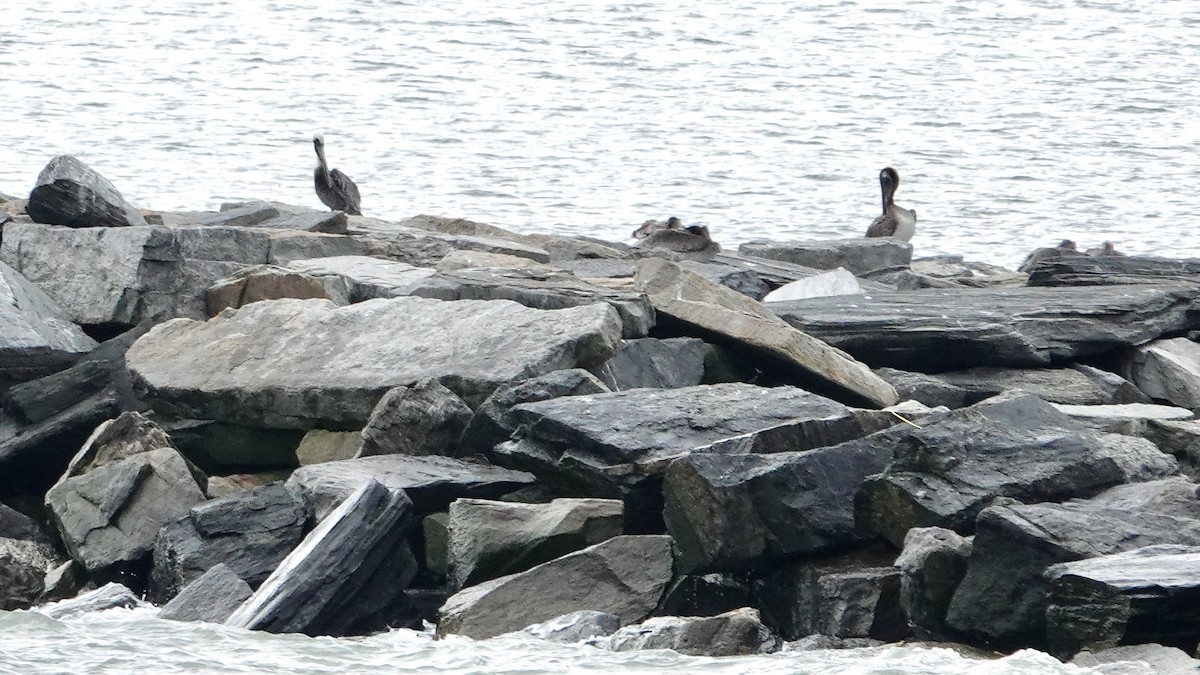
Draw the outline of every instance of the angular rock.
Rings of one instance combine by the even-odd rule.
[[[856,503],[856,520],[866,531],[878,533],[898,547],[911,527],[939,526],[969,534],[976,515],[995,497],[1010,497],[1030,502],[1092,496],[1104,489],[1131,479],[1130,468],[1140,474],[1141,468],[1128,466],[1109,452],[1095,450],[1104,440],[1033,395],[1018,392],[1006,397],[997,397],[954,412],[939,422],[909,432],[909,441],[898,446],[895,461],[881,474],[866,481]]]
[[[125,412],[115,418],[99,425],[72,459],[59,482],[74,476],[80,476],[106,464],[126,459],[142,453],[163,449],[177,450],[170,438],[162,428],[139,412]],[[206,487],[207,477],[201,473],[192,471],[202,491]]]
[[[256,303],[202,323],[181,319],[156,326],[130,349],[126,361],[156,406],[180,416],[279,428],[344,428],[365,423],[378,400],[389,389],[434,376],[470,404],[477,405],[502,383],[563,368],[597,365],[613,355],[621,327],[614,311],[600,304],[555,311],[532,310],[510,302],[445,302],[415,298],[376,299],[342,308],[322,300],[284,300]],[[193,357],[204,360],[206,369],[191,368]]]
[[[38,612],[59,620],[76,616],[82,614],[117,608],[134,608],[142,603],[133,591],[121,584],[110,582],[101,587],[78,596],[74,598],[54,603],[37,608]]]
[[[44,376],[65,368],[81,356],[96,348],[97,343],[71,322],[70,317],[44,292],[6,264],[0,262],[0,385],[26,381]]]
[[[301,466],[348,459],[359,458],[363,443],[361,432],[346,432],[328,431],[321,429],[315,429],[307,431],[295,451],[297,460]]]
[[[445,457],[429,456],[382,455],[306,466],[297,469],[287,481],[288,485],[298,489],[313,507],[316,519],[320,520],[365,481],[374,480],[391,489],[403,489],[413,502],[416,512],[427,513],[446,510],[455,499],[467,497],[494,498],[535,482],[532,474]]]
[[[350,635],[375,626],[385,612],[403,597],[403,591],[417,571],[411,554],[398,556],[398,548],[408,551],[404,537],[412,522],[412,504],[402,490],[391,490],[374,481],[368,481],[357,489],[293,550],[250,598],[243,603],[226,621],[226,625],[272,632],[301,632],[311,635]],[[390,577],[388,586],[378,583],[383,576]]]
[[[950,383],[936,376],[884,367],[872,371],[895,388],[901,400],[914,400],[929,406],[943,406],[953,409],[967,405],[968,393],[966,389]]]
[[[1117,664],[1125,662],[1140,662],[1147,665],[1151,674],[1158,675],[1194,675],[1200,664],[1181,649],[1152,644],[1130,645],[1093,651],[1085,650],[1074,657],[1069,664],[1101,672],[1105,664]]]
[[[392,454],[417,455],[454,455],[458,439],[473,415],[470,407],[459,397],[435,379],[424,379],[410,386],[402,386],[391,389],[379,400],[361,434],[362,441],[360,456]]]
[[[252,587],[258,587],[303,538],[308,518],[307,505],[281,482],[238,492],[194,506],[185,516],[165,525],[158,533],[154,546],[149,596],[156,602],[165,602],[218,564],[223,564]]]
[[[143,584],[155,538],[161,526],[185,514],[189,508],[205,499],[204,493],[183,457],[174,449],[165,448],[146,452],[101,466],[84,475],[66,478],[47,493],[45,501],[69,554],[86,569],[93,580],[123,579],[135,589]]]
[[[1111,388],[1103,387],[1085,373],[1073,368],[1048,368],[1028,369],[985,367],[978,367],[965,370],[941,373],[934,376],[950,385],[965,391],[965,404],[970,405],[1004,392],[1018,389],[1035,394],[1049,402],[1072,405],[1103,405],[1136,402],[1129,400],[1120,400],[1113,395]]]
[[[756,609],[742,608],[727,613],[709,617],[688,617],[662,616],[648,619],[640,624],[620,629],[598,645],[617,652],[650,649],[670,649],[682,654],[713,657],[738,656],[772,653],[780,649],[782,641],[763,624]]]
[[[60,562],[51,547],[43,543],[33,541],[0,537],[0,611],[24,610],[30,607],[42,596],[46,574]]]
[[[50,547],[53,543],[36,520],[0,502],[0,538],[12,539],[37,543]]]
[[[369,248],[367,244],[354,237],[293,230],[281,230],[277,231],[257,230],[261,232],[267,232],[269,236],[267,258],[265,262],[271,265],[287,267],[294,261],[326,257],[357,256],[364,255]]]
[[[1169,332],[1187,329],[1200,290],[1200,286],[1168,285],[1144,286],[1055,288],[931,289],[901,292],[873,292],[848,304],[841,298],[820,298],[772,304],[772,309],[791,325],[846,352],[874,367],[889,367],[922,372],[937,372],[981,366],[1038,367],[1143,344]]]
[[[609,392],[608,387],[595,376],[583,369],[558,370],[497,388],[476,410],[474,415],[463,432],[458,444],[461,451],[465,453],[477,452],[484,453],[489,452],[493,446],[508,439],[519,423],[512,411],[513,407],[519,404],[547,400],[560,397]]]
[[[659,609],[659,614],[671,616],[713,616],[751,605],[753,601],[750,584],[746,579],[738,575],[713,573],[701,575],[685,575],[676,579],[666,593]]]
[[[734,344],[776,360],[787,370],[791,370],[803,386],[816,392],[880,407],[893,404],[898,400],[894,389],[862,364],[824,343],[781,322],[765,307],[729,289],[711,282],[672,263],[657,259],[646,259],[639,263],[635,287],[648,295],[657,312],[703,333],[706,339]]]
[[[524,571],[542,563],[607,540],[622,533],[622,503],[616,500],[563,498],[544,504],[526,504],[470,499],[458,499],[450,505],[448,527],[450,584],[452,589],[467,587],[491,579]]]
[[[328,299],[336,305],[350,305],[350,285],[340,277],[328,276],[315,276],[268,265],[262,265],[243,269],[226,278],[219,280],[205,291],[207,314],[210,318],[227,308],[237,308],[257,301],[287,298],[301,299],[318,298]]]
[[[901,574],[900,604],[919,638],[946,639],[945,616],[954,593],[965,575],[973,541],[944,528],[912,528],[905,537],[903,549],[895,563]]]
[[[410,226],[407,222],[398,224],[365,217],[354,217],[350,219],[351,232],[367,243],[366,254],[400,261],[417,266],[432,267],[453,250],[468,250],[517,256],[544,263],[550,261],[550,254],[542,248],[512,240],[490,236],[477,236],[429,231]]]
[[[350,302],[358,302],[378,298],[398,297],[412,295],[415,290],[422,287],[436,273],[432,268],[417,267],[404,263],[365,256],[336,256],[310,259],[293,260],[286,265],[291,269],[318,276],[330,276],[343,279],[350,287]]]
[[[222,623],[244,602],[252,596],[253,592],[249,585],[224,564],[218,563],[187,586],[160,610],[157,618],[179,621],[200,621],[214,623]]]
[[[145,225],[146,221],[137,209],[133,207],[107,179],[71,155],[60,155],[51,160],[39,174],[36,186],[31,193],[24,210],[37,223],[75,227],[111,227]]]
[[[1050,585],[1046,618],[1050,648],[1059,655],[1071,655],[1084,648],[1109,648],[1124,644],[1154,643],[1179,648],[1190,654],[1196,651],[1200,638],[1200,547],[1160,545],[1078,561],[1052,565],[1044,573]]]
[[[1137,387],[1151,398],[1184,408],[1193,409],[1200,408],[1200,345],[1186,338],[1160,339],[1135,348],[1130,355],[1126,368],[1128,377]]]
[[[1085,375],[1115,404],[1144,403],[1151,403],[1151,399],[1132,383],[1120,375],[1097,368],[1081,364],[1072,364],[1071,368]]]
[[[955,593],[947,615],[947,624],[953,629],[1001,648],[1021,646],[1045,646],[1045,614],[1047,585],[1042,573],[1052,564],[1090,558],[1157,544],[1200,545],[1200,501],[1196,496],[1196,485],[1183,478],[1175,478],[1118,486],[1088,500],[1024,505],[1015,503],[991,506],[980,513],[967,573]]]
[[[444,580],[449,572],[449,521],[450,517],[448,511],[430,514],[422,519],[423,568],[436,579]]]
[[[441,610],[437,630],[438,637],[457,634],[477,639],[492,637],[573,612],[590,609],[617,615],[624,625],[642,620],[655,609],[672,574],[670,537],[653,535],[643,536],[622,535],[519,573],[496,579],[462,590],[449,598]]]
[[[672,338],[664,340],[653,338],[623,340],[615,355],[603,364],[593,368],[592,372],[612,391],[640,388],[677,388],[699,385],[704,378],[705,359],[711,352],[711,347],[702,340],[695,338]]]
[[[884,238],[854,238],[822,241],[772,242],[752,241],[739,246],[739,254],[782,261],[823,270],[844,268],[856,276],[868,276],[879,273],[907,269],[912,259],[912,246],[906,242]]]
[[[571,644],[590,639],[612,635],[620,628],[620,618],[610,613],[588,610],[582,610],[526,627],[522,632],[544,640],[562,644]]]
[[[821,274],[791,282],[772,291],[760,300],[765,303],[790,301],[818,297],[854,295],[864,294],[864,290],[854,275],[843,268],[840,268]]]
[[[40,600],[47,602],[51,602],[73,597],[77,595],[87,582],[85,570],[74,560],[67,560],[45,574],[44,586]]]
[[[1175,456],[1180,466],[1181,471],[1195,480],[1200,479],[1200,423],[1193,421],[1165,420],[1147,420],[1143,423],[1133,424],[1131,430],[1122,430],[1121,433],[1133,433],[1149,440],[1161,450]]]
[[[1086,286],[1171,283],[1175,282],[1200,283],[1200,260],[1190,259],[1176,259],[1141,256],[1078,255],[1041,261],[1029,270],[1029,286]]]
[[[185,219],[183,224],[254,227],[267,229],[305,231],[332,234],[347,234],[347,216],[341,211],[321,211],[274,202],[253,201],[242,203],[223,203],[218,213],[208,214],[200,218]]]
[[[754,300],[761,302],[772,288],[758,272],[747,267],[728,264],[728,261],[711,261],[707,262],[687,261],[682,261],[678,264],[683,268],[696,273],[709,280],[731,289]]]

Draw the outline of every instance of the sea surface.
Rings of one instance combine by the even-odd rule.
[[[223,201],[257,198],[321,207],[312,189],[312,134],[325,133],[330,161],[358,182],[366,215],[395,219],[426,213],[469,218],[525,232],[583,233],[623,241],[642,220],[677,215],[687,223],[704,223],[727,249],[753,238],[789,239],[860,236],[880,209],[878,171],[891,164],[902,176],[896,202],[919,212],[916,255],[952,254],[1013,267],[1031,248],[1071,237],[1084,248],[1111,239],[1122,252],[1200,257],[1200,238],[1193,235],[1200,180],[1200,4],[1194,0],[740,0],[617,2],[594,0],[502,0],[446,2],[379,0],[114,0],[6,0],[0,49],[0,192],[24,196],[49,158],[71,152],[101,172],[138,206],[162,209],[216,209]]]
[[[72,153],[107,176],[135,205],[159,209],[214,209],[227,200],[269,199],[321,208],[311,185],[313,133],[325,134],[330,162],[357,180],[366,214],[395,220],[421,213],[470,218],[524,232],[579,233],[624,241],[642,220],[672,215],[707,226],[728,249],[755,237],[779,240],[859,236],[879,212],[878,169],[893,165],[902,176],[897,202],[918,211],[917,255],[951,254],[1014,267],[1030,249],[1070,237],[1086,248],[1110,239],[1124,252],[1200,257],[1200,237],[1193,236],[1200,175],[1200,2],[1193,0],[908,0],[641,2],[566,1],[224,0],[5,0],[0,38],[0,194],[25,195],[53,155]],[[413,672],[500,673],[599,672],[918,674],[1149,672],[1131,663],[1109,671],[1075,669],[1036,651],[979,663],[948,650],[893,647],[714,660],[657,652],[620,654],[513,639],[432,641],[426,634],[399,631],[362,639],[315,639],[157,621],[149,610],[114,610],[63,622],[28,612],[0,613],[0,673],[103,672]]]

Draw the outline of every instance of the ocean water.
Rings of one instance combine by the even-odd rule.
[[[879,209],[878,170],[892,164],[902,176],[897,202],[919,212],[916,255],[951,253],[1013,267],[1031,248],[1071,237],[1085,247],[1112,239],[1123,252],[1200,257],[1200,239],[1191,235],[1200,176],[1200,39],[1200,4],[1192,0],[714,0],[706,3],[527,0],[444,2],[381,0],[111,0],[102,9],[81,0],[7,0],[0,49],[0,193],[26,194],[47,159],[72,152],[107,176],[138,206],[163,209],[214,209],[224,200],[262,198],[321,207],[311,188],[312,133],[325,133],[331,163],[358,181],[366,214],[397,219],[421,213],[466,217],[526,232],[584,233],[621,240],[646,218],[672,215],[707,226],[727,248],[752,238],[797,239],[861,235]]]

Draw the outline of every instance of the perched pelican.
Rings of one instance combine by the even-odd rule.
[[[660,229],[651,233],[633,246],[637,248],[656,248],[668,250],[680,253],[695,253],[715,255],[720,249],[720,245],[713,241],[706,226],[693,225],[682,229]]]
[[[644,239],[657,231],[668,230],[682,231],[684,227],[681,220],[677,217],[672,216],[664,223],[657,220],[647,220],[637,229],[632,233],[632,237],[636,239]]]
[[[361,215],[359,190],[354,182],[346,175],[337,169],[329,169],[325,158],[323,137],[319,135],[313,138],[313,142],[318,159],[319,165],[314,171],[314,184],[316,192],[322,202],[332,210],[340,210],[349,215]]]
[[[1086,255],[1078,251],[1075,242],[1071,240],[1064,239],[1056,247],[1045,247],[1034,250],[1021,265],[1018,270],[1022,272],[1029,272],[1038,264],[1045,261],[1069,257],[1076,257]]]
[[[1086,254],[1092,256],[1124,256],[1125,254],[1116,250],[1114,244],[1110,241],[1105,241],[1098,247],[1090,248],[1086,250]]]
[[[881,170],[879,178],[882,192],[882,214],[873,221],[866,233],[866,237],[892,237],[905,241],[910,241],[915,232],[915,227],[917,218],[915,210],[911,210],[895,205],[894,196],[899,183],[898,173],[891,166]]]

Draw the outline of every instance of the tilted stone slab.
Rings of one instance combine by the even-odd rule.
[[[71,155],[60,155],[51,160],[39,174],[36,184],[24,209],[35,222],[73,227],[112,227],[145,225],[146,221],[137,209],[127,202],[111,182]]]
[[[179,621],[202,621],[214,623],[224,622],[244,601],[250,598],[253,592],[249,585],[224,564],[218,563],[188,585],[159,611],[158,618]]]
[[[763,624],[757,610],[750,608],[741,608],[726,613],[709,617],[693,617],[663,616],[651,618],[640,624],[623,628],[606,639],[597,642],[598,646],[619,652],[649,649],[670,649],[682,654],[717,657],[773,653],[782,646],[782,641]]]
[[[132,372],[145,385],[154,404],[179,416],[281,428],[360,428],[387,389],[435,377],[470,404],[476,405],[502,383],[563,368],[594,366],[613,355],[621,330],[615,311],[601,304],[546,312],[503,301],[446,302],[416,298],[375,299],[341,308],[325,300],[283,300],[255,303],[203,323],[182,319],[158,325],[131,347],[126,359]]]
[[[1126,368],[1130,380],[1149,396],[1183,408],[1194,409],[1200,408],[1200,344],[1185,338],[1174,338],[1155,341],[1137,348],[1128,357]]]
[[[4,263],[0,262],[0,383],[22,382],[49,374],[67,367],[80,356],[93,350],[98,344],[73,324],[68,314],[42,290]]]
[[[865,276],[875,273],[907,269],[911,261],[913,248],[910,243],[888,238],[849,238],[849,239],[784,242],[771,242],[753,241],[742,244],[739,248],[739,254],[781,261],[823,270],[830,270],[842,267],[857,276]]]
[[[1112,287],[960,289],[924,289],[899,293],[871,292],[849,303],[845,298],[818,298],[770,305],[789,324],[848,353],[874,367],[891,367],[918,372],[935,372],[981,366],[1042,366],[1142,344],[1167,333],[1191,328],[1200,287],[1180,284],[1162,284]]]
[[[239,270],[230,276],[219,280],[205,291],[205,297],[208,316],[214,316],[226,308],[237,308],[257,301],[287,298],[307,299],[312,298],[325,298],[339,305],[350,304],[350,288],[348,283],[339,277],[312,275],[270,265],[257,265]]]
[[[1028,285],[1033,286],[1084,286],[1140,284],[1179,281],[1200,284],[1200,259],[1177,259],[1143,256],[1079,255],[1067,257],[1056,257],[1038,262],[1029,272]]]

